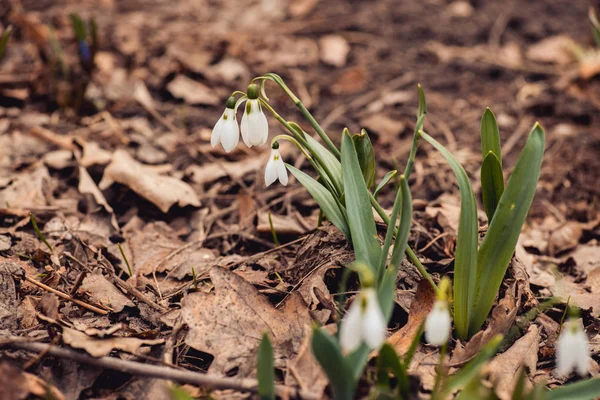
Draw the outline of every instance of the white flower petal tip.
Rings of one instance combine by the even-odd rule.
[[[248,99],[244,108],[244,113],[241,122],[241,131],[244,142],[248,147],[264,145],[268,139],[268,122],[258,99]]]
[[[587,375],[590,355],[589,341],[578,320],[571,319],[565,323],[558,341],[556,350],[557,354],[556,362],[558,375],[564,377],[569,375],[574,371],[582,376]]]
[[[451,319],[447,302],[438,300],[435,303],[432,310],[428,315],[425,322],[425,338],[430,345],[441,346],[448,342],[451,331]]]
[[[288,182],[287,170],[284,163],[280,153],[278,149],[272,149],[269,160],[267,163],[265,170],[265,183],[267,187],[269,186],[277,180],[283,185],[286,186]]]
[[[220,143],[227,153],[231,152],[237,145],[239,141],[239,127],[236,118],[235,110],[227,107],[213,129],[211,136],[211,144],[213,148]]]
[[[370,287],[362,291],[356,298],[348,310],[341,323],[340,332],[340,342],[343,352],[347,354],[352,352],[359,348],[361,343],[365,343],[370,349],[377,349],[382,345],[385,339],[387,324],[378,302],[376,291]]]

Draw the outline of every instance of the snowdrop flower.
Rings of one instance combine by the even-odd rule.
[[[377,349],[382,345],[385,338],[387,324],[379,305],[375,289],[371,288],[365,288],[357,297],[352,304],[341,322],[340,333],[340,342],[342,349],[346,354],[356,350],[364,341],[370,349]]]
[[[287,170],[279,152],[279,146],[278,142],[274,142],[272,148],[269,160],[267,163],[265,170],[265,183],[267,187],[274,183],[278,178],[282,185],[286,186],[288,182]]]
[[[263,112],[258,96],[259,92],[257,85],[250,84],[247,91],[248,99],[245,105],[243,116],[241,122],[241,132],[244,143],[249,147],[263,145],[268,140],[268,124],[267,119]]]
[[[557,371],[560,376],[567,376],[574,370],[581,376],[586,375],[588,371],[588,360],[590,353],[588,339],[578,320],[574,319],[569,319],[564,325],[560,336],[558,340],[557,349]]]
[[[237,145],[239,141],[239,128],[237,124],[235,108],[235,98],[232,96],[227,100],[226,109],[214,127],[211,136],[211,144],[214,148],[217,144],[221,143],[226,152],[232,151]]]
[[[437,300],[434,304],[433,308],[426,318],[425,325],[425,336],[428,343],[437,346],[441,346],[447,343],[451,332],[451,319],[446,300]]]

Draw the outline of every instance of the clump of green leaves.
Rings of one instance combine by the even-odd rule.
[[[512,257],[522,227],[534,197],[541,166],[545,143],[544,131],[539,124],[535,124],[505,187],[503,174],[499,130],[493,113],[488,108],[482,117],[481,126],[481,143],[483,163],[481,169],[481,187],[484,206],[488,219],[488,229],[480,245],[479,242],[479,228],[475,196],[467,175],[464,169],[452,154],[433,138],[421,131],[422,138],[433,145],[448,161],[457,179],[461,195],[461,209],[454,267],[454,315],[457,334],[463,340],[479,331],[490,311]]]

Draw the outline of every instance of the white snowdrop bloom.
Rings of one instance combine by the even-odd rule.
[[[424,329],[425,329],[425,336],[428,343],[437,346],[441,346],[448,342],[451,331],[451,319],[447,302],[442,300],[437,300],[434,305],[433,308],[426,318]]]
[[[557,356],[556,360],[557,366],[557,371],[560,376],[564,376],[569,375],[573,370],[582,376],[588,374],[588,360],[590,356],[589,344],[588,339],[578,320],[572,319],[564,323],[562,331],[557,344]]]
[[[382,345],[385,338],[387,324],[378,302],[376,290],[372,288],[366,288],[356,298],[348,310],[341,323],[340,332],[340,342],[342,349],[345,353],[349,353],[355,350],[364,342],[371,349],[377,349]]]
[[[265,169],[265,183],[268,187],[278,179],[282,185],[286,186],[288,182],[287,170],[281,156],[278,143],[274,143],[270,156]]]
[[[239,129],[236,118],[235,107],[235,98],[229,97],[226,108],[222,115],[212,130],[211,141],[212,148],[221,143],[226,152],[232,151],[237,145],[239,141]]]
[[[268,124],[267,119],[262,110],[262,107],[258,98],[258,87],[252,83],[247,90],[248,99],[245,104],[243,116],[241,122],[241,132],[244,143],[249,147],[263,145],[268,140]]]

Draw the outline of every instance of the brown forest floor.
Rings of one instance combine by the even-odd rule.
[[[600,113],[600,76],[582,76],[600,62],[580,68],[560,46],[565,35],[588,49],[593,45],[586,11],[600,3],[575,0],[546,1],[274,0],[253,1],[163,0],[3,0],[0,6],[0,25],[16,27],[0,72],[0,333],[126,360],[173,363],[187,369],[238,378],[255,376],[256,346],[263,330],[272,333],[280,382],[326,396],[324,381],[306,346],[312,322],[332,323],[332,296],[338,289],[341,267],[352,259],[347,243],[330,226],[317,230],[317,206],[295,180],[287,187],[264,187],[263,168],[269,147],[247,149],[242,143],[230,155],[209,146],[210,133],[230,92],[244,89],[252,77],[268,72],[279,72],[336,140],[344,126],[355,132],[365,126],[372,136],[379,162],[378,178],[394,167],[403,168],[411,143],[417,104],[416,84],[421,82],[429,102],[425,129],[452,150],[476,183],[480,166],[479,121],[487,105],[498,117],[507,167],[512,167],[535,120],[547,130],[547,146],[537,194],[522,236],[496,312],[484,335],[504,333],[516,322],[509,342],[491,365],[489,379],[506,399],[518,369],[525,364],[530,381],[559,385],[566,381],[554,375],[554,344],[565,305],[558,305],[531,320],[522,317],[543,300],[555,295],[580,307],[593,352],[592,375],[600,375],[600,212]],[[12,348],[0,351],[0,396],[3,400],[44,394],[50,386],[56,399],[164,399],[163,381],[118,372]],[[441,156],[422,144],[411,183],[415,213],[410,243],[435,277],[450,273],[458,216],[458,193],[452,172]],[[70,62],[77,62],[68,17],[71,12],[98,20],[101,53],[79,117],[59,109],[46,56],[51,25]],[[400,353],[432,303],[431,293],[418,289],[419,275],[407,262],[398,282],[397,305],[390,327],[391,339]],[[415,392],[425,395],[432,387],[437,351],[422,344],[412,366]],[[274,87],[269,87],[272,104],[284,117],[300,120],[292,104]],[[478,347],[452,342],[451,364],[468,359]],[[33,212],[53,251],[38,239],[28,218]],[[283,244],[275,248],[269,229],[268,212]],[[284,143],[284,156],[289,163],[303,160]],[[238,391],[212,391],[212,397],[243,397]],[[121,243],[134,274],[130,277],[117,244]],[[388,188],[381,196],[391,208],[392,194]],[[271,136],[284,131],[271,119]],[[189,387],[194,395],[207,395],[208,390]],[[193,285],[192,266],[199,284]]]

